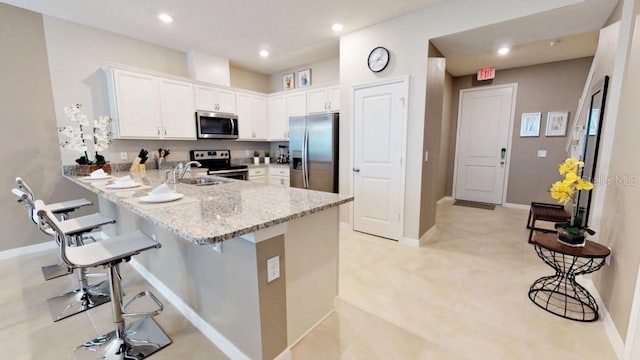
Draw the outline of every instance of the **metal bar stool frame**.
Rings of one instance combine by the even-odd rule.
[[[78,247],[69,247],[64,240],[68,234],[61,227],[59,222],[42,201],[36,200],[35,205],[38,216],[51,227],[64,245],[60,247],[60,258],[71,267],[81,268],[103,266],[108,270],[111,297],[113,321],[115,326],[115,330],[84,343],[76,348],[74,352],[76,359],[134,359],[138,360],[143,359],[172,343],[170,339],[152,318],[163,311],[163,305],[150,291],[141,292],[134,296],[127,304],[123,303],[121,278],[118,269],[120,263],[129,261],[131,257],[144,251],[161,247],[161,244],[138,231]],[[159,308],[149,312],[127,313],[127,309],[136,301],[148,295]],[[129,317],[143,317],[140,319],[125,327],[125,320]]]
[[[76,289],[47,300],[48,308],[54,322],[59,321],[63,319],[88,310],[111,301],[108,282],[105,280],[90,286],[87,279],[87,269],[82,268],[76,271],[78,284]],[[108,224],[112,224],[116,221],[97,213],[58,222],[66,231],[66,237],[58,237],[53,229],[38,216],[35,211],[35,202],[25,193],[13,188],[12,192],[19,198],[18,202],[28,210],[31,218],[42,232],[53,237],[59,248],[68,243],[78,246],[84,246],[83,234]],[[43,206],[49,208],[42,202]],[[65,267],[70,266],[65,263]]]

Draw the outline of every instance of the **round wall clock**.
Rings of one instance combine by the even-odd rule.
[[[386,48],[382,47],[375,47],[370,53],[368,57],[368,66],[371,71],[376,72],[380,72],[386,68],[389,62],[390,57],[389,52]]]

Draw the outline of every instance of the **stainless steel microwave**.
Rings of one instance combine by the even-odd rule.
[[[203,111],[197,111],[196,115],[197,137],[204,139],[238,139],[238,118],[236,114],[226,113]]]

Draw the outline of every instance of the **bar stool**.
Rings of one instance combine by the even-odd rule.
[[[83,207],[92,205],[93,203],[86,199],[82,198],[58,203],[47,204],[53,214],[58,215],[61,220],[67,220],[69,217],[69,213]],[[64,264],[58,262],[58,264],[43,266],[42,271],[45,280],[50,280],[59,277],[71,274],[73,270]],[[35,197],[33,192],[26,182],[20,177],[16,177],[16,182],[18,186],[18,189],[27,194],[32,201],[34,201]],[[33,214],[31,214],[31,218],[36,224],[38,219],[34,219]]]
[[[155,241],[139,231],[111,238],[81,246],[71,247],[67,245],[65,240],[70,234],[64,230],[64,223],[59,221],[41,200],[35,200],[35,206],[38,216],[52,228],[62,245],[60,249],[60,258],[71,267],[80,268],[103,266],[108,269],[110,292],[112,299],[112,312],[115,330],[85,343],[74,350],[75,359],[143,359],[170,344],[171,340],[152,318],[163,311],[163,305],[151,292],[147,291],[139,293],[125,305],[122,296],[121,279],[118,269],[120,263],[129,261],[131,257],[147,250],[161,247],[161,244]],[[141,313],[126,313],[127,309],[137,300],[148,295],[158,307],[155,311]],[[142,317],[142,318],[125,327],[125,317]]]
[[[78,269],[77,273],[78,281],[78,288],[59,296],[48,299],[47,303],[51,315],[54,322],[103,304],[111,300],[108,289],[109,285],[106,280],[94,285],[88,285],[87,269]],[[106,217],[98,213],[61,221],[59,223],[67,235],[61,238],[57,236],[54,230],[46,223],[42,221],[35,212],[35,202],[25,193],[15,188],[11,191],[19,197],[19,201],[27,210],[31,219],[36,221],[38,228],[44,233],[53,236],[59,247],[63,247],[67,242],[79,247],[84,245],[82,235],[104,225],[115,223],[115,220]]]

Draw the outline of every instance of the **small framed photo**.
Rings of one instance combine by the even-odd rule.
[[[291,73],[283,75],[283,90],[291,90],[295,88],[295,82],[294,73]]]
[[[535,137],[539,136],[540,129],[541,113],[537,112],[538,113],[523,113],[521,119],[520,137]]]
[[[298,86],[299,88],[303,88],[307,87],[311,85],[311,69],[307,69],[298,72]]]
[[[545,136],[565,136],[569,113],[567,112],[549,112],[547,118]]]

